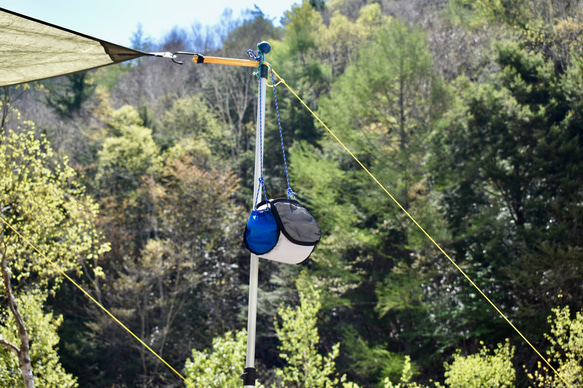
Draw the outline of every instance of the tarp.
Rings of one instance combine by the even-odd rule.
[[[145,53],[111,43],[4,9],[0,7],[0,87],[20,84],[92,69],[137,58],[151,54]]]

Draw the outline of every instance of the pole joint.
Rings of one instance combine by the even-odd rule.
[[[260,65],[260,77],[263,78],[267,78],[268,76],[268,65],[264,63]]]
[[[257,373],[255,368],[250,367],[246,367],[243,374],[241,376],[242,381],[243,379],[243,383],[244,387],[251,386],[251,387],[255,387],[255,383],[258,377]]]

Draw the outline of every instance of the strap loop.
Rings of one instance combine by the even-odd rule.
[[[258,68],[256,73],[254,73],[256,76],[261,77],[261,67],[263,64],[265,60],[265,55],[258,47],[258,50],[256,54],[252,49],[248,49],[247,52],[248,56],[253,60],[258,61]]]
[[[278,106],[278,102],[276,94],[276,85],[274,79],[274,74],[273,70],[270,65],[271,74],[271,78],[273,87],[274,98],[277,115],[278,124],[281,144],[283,156],[287,186],[287,195],[288,199],[295,199],[295,192],[291,189],[288,171],[287,161],[286,156],[281,124],[280,115]]]
[[[261,63],[262,63],[264,59],[264,56],[259,50],[256,54],[254,50],[250,49],[248,49],[247,52],[248,56],[253,60],[255,60]]]

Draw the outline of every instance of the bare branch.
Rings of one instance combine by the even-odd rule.
[[[7,348],[11,350],[15,353],[18,358],[20,354],[20,349],[15,345],[5,340],[0,338],[0,345],[2,345]]]

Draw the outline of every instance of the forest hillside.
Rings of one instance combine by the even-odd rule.
[[[583,2],[576,0],[310,0],[291,7],[278,28],[257,8],[236,19],[228,13],[215,27],[177,26],[161,41],[153,41],[139,27],[132,37],[132,47],[144,51],[190,51],[212,56],[243,58],[263,40],[272,44],[266,60],[363,165],[359,164],[283,84],[277,84],[277,107],[271,87],[267,91],[264,176],[270,198],[286,197],[287,185],[278,126],[283,130],[291,187],[321,227],[322,239],[309,259],[295,266],[260,260],[257,347],[258,382],[267,387],[583,387]],[[142,58],[130,62],[2,90],[0,148],[0,252],[3,280],[0,290],[0,387],[23,386],[23,376],[33,376],[37,387],[239,387],[244,366],[250,255],[242,242],[252,200],[258,81],[255,69],[193,64],[187,59],[182,66],[160,58]],[[21,369],[24,343],[30,345],[31,374]],[[106,308],[142,342],[133,337],[94,302]],[[28,338],[14,317],[17,303]],[[361,167],[365,167],[394,198],[390,197]],[[406,215],[412,216],[447,256]]]

